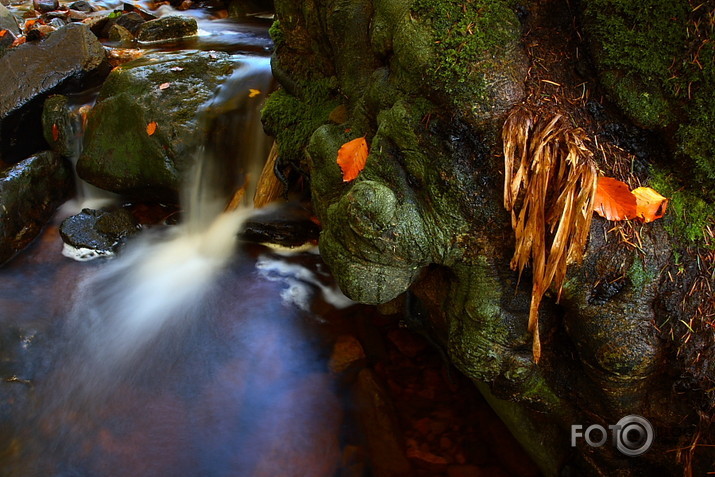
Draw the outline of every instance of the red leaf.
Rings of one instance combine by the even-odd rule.
[[[361,137],[343,144],[338,152],[337,163],[340,167],[343,175],[343,181],[348,182],[354,180],[364,168],[368,154],[368,147],[365,138]]]
[[[58,141],[59,137],[59,129],[57,125],[58,124],[52,124],[52,137],[54,141]]]
[[[608,220],[616,221],[636,218],[638,216],[637,211],[637,204],[636,197],[631,193],[627,184],[610,177],[599,177],[595,199],[594,211]]]

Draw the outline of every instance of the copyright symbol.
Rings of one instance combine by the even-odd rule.
[[[615,434],[614,436],[617,449],[623,454],[629,456],[637,456],[642,454],[648,450],[652,444],[654,436],[653,428],[649,421],[640,416],[634,415],[628,415],[619,420],[615,427]]]

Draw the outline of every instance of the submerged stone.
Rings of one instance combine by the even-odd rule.
[[[38,234],[60,204],[67,199],[73,190],[73,183],[70,164],[51,152],[46,151],[26,159],[0,173],[0,245],[0,264],[7,261],[31,242]]]
[[[46,146],[41,139],[41,114],[43,101],[50,93],[82,90],[104,76],[109,68],[102,45],[86,26],[78,24],[70,24],[50,34],[44,41],[24,44],[10,50],[0,58],[0,69],[3,73],[3,84],[8,85],[0,90],[0,158],[8,162],[17,161],[41,148]]]

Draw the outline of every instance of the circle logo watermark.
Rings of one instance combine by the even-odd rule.
[[[650,448],[653,442],[654,434],[653,427],[647,419],[637,415],[628,415],[619,420],[615,426],[608,426],[614,431],[614,442],[618,450],[623,454],[629,456],[637,456],[642,454]]]
[[[614,425],[607,426],[611,430],[613,445],[624,455],[633,457],[643,454],[651,447],[654,437],[654,431],[652,426],[648,420],[641,416],[635,415],[629,415],[622,418]],[[608,439],[608,432],[604,427],[598,424],[592,424],[584,430],[582,425],[571,425],[571,446],[575,447],[578,438],[583,438],[588,446],[595,447],[600,447],[605,444]]]

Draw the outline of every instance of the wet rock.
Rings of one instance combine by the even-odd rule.
[[[0,70],[4,74],[3,83],[13,87],[0,89],[0,159],[10,162],[14,162],[23,158],[42,147],[46,147],[41,137],[41,116],[43,101],[50,93],[82,90],[105,76],[109,68],[102,45],[86,26],[78,24],[70,24],[49,35],[44,41],[24,44],[10,50],[0,59]]]
[[[119,209],[111,211],[83,209],[79,214],[69,217],[63,221],[60,227],[60,233],[63,241],[72,248],[83,252],[81,256],[83,260],[114,254],[126,238],[138,232],[139,226],[131,214],[125,209]],[[72,258],[76,258],[75,253]]]
[[[332,354],[329,363],[329,368],[332,372],[337,374],[342,373],[365,360],[365,353],[359,341],[353,335],[343,335],[338,337],[334,345]]]
[[[80,0],[70,4],[69,7],[72,10],[79,11],[85,13],[89,13],[95,11],[95,10],[91,4],[85,0]]]
[[[123,27],[127,30],[133,35],[136,36],[142,24],[147,21],[139,14],[135,12],[130,12],[122,15],[116,19],[116,24]]]
[[[374,477],[406,477],[412,475],[411,466],[405,455],[403,438],[392,401],[388,393],[378,381],[374,373],[368,369],[363,369],[359,374],[353,391],[361,425],[367,441],[370,462]]]
[[[69,110],[67,97],[63,95],[52,95],[45,101],[42,114],[43,134],[45,139],[54,152],[64,157],[70,157],[76,154],[78,143],[76,133],[78,125]]]
[[[109,28],[108,37],[109,41],[125,44],[131,43],[135,39],[131,32],[124,27],[118,24],[114,24]]]
[[[72,175],[70,165],[58,156],[48,151],[40,153],[24,160],[0,173],[0,246],[0,264],[4,263],[33,240],[61,203],[69,197],[73,190]]]
[[[14,36],[18,36],[20,33],[20,29],[16,18],[9,9],[7,9],[4,5],[0,4],[0,30],[7,30],[13,34]]]
[[[211,52],[186,52],[177,54],[146,55],[143,59],[113,70],[103,86],[96,105],[89,113],[83,152],[77,164],[78,174],[89,183],[110,191],[148,199],[174,200],[178,190],[181,171],[186,171],[194,159],[192,151],[207,131],[207,124],[197,124],[196,113],[202,104],[214,95],[215,88],[233,71],[233,63],[226,54]],[[151,122],[156,123],[156,129],[152,135],[147,134],[147,125]],[[169,83],[171,87],[160,89],[163,83]]]
[[[44,13],[56,10],[59,8],[59,0],[33,0],[33,8],[39,12]]]
[[[320,227],[310,219],[310,214],[304,209],[298,206],[286,205],[265,214],[259,215],[247,221],[240,235],[243,240],[259,243],[267,243],[280,245],[286,247],[296,247],[311,242],[317,241],[320,233]]]
[[[154,20],[148,21],[140,26],[137,33],[137,39],[142,42],[155,42],[178,39],[197,35],[198,27],[196,20],[192,18],[174,15],[170,15]]]

